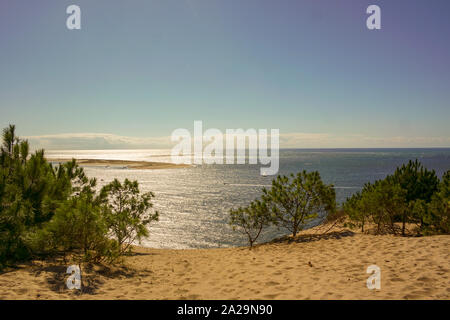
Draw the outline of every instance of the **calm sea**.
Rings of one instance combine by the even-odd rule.
[[[143,241],[144,246],[159,248],[202,248],[239,246],[247,244],[245,237],[239,233],[231,230],[227,223],[229,209],[245,205],[261,195],[261,188],[265,186],[269,187],[273,177],[264,177],[259,174],[260,165],[203,165],[195,167],[179,169],[143,170],[91,167],[86,167],[87,174],[92,177],[97,177],[100,187],[115,178],[122,180],[126,178],[138,180],[142,191],[153,191],[156,196],[154,203],[155,207],[160,213],[160,221],[153,224],[150,228],[150,239]],[[348,196],[361,189],[365,182],[372,182],[394,172],[395,168],[411,159],[419,159],[428,169],[434,169],[439,177],[450,168],[450,148],[444,149],[280,149],[280,174],[295,173],[302,170],[312,171],[317,169],[325,182],[335,184],[338,203],[343,202]],[[47,151],[47,157],[54,158],[107,159],[155,161],[170,162],[170,150],[66,150],[62,151]],[[282,230],[271,229],[266,232],[261,240],[267,240],[286,233]]]

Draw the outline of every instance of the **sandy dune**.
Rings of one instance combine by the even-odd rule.
[[[7,299],[450,299],[450,254],[450,236],[434,236],[421,238],[365,235],[343,230],[320,236],[303,234],[298,240],[260,245],[253,249],[237,248],[182,250],[172,250],[137,248],[134,255],[126,258],[124,267],[83,269],[83,292],[65,289],[66,265],[37,262],[0,275],[0,299]],[[381,290],[369,290],[366,286],[366,267],[376,263],[381,269]]]

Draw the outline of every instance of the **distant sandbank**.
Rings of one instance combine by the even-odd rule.
[[[117,160],[95,159],[76,159],[77,164],[81,166],[90,166],[110,168],[133,169],[163,169],[182,168],[191,167],[186,164],[178,164],[163,162],[134,161],[128,160]],[[47,160],[50,162],[56,162],[61,163],[71,161],[71,159],[62,159],[48,158]]]

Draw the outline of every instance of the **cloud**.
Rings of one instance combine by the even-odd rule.
[[[450,147],[450,137],[407,137],[403,136],[385,137],[376,137],[363,135],[359,134],[343,135],[324,133],[290,133],[280,135],[280,145],[285,148],[364,148],[393,148],[436,147]]]
[[[280,148],[391,148],[414,147],[450,147],[450,137],[406,137],[402,136],[388,137],[376,137],[357,134],[349,135],[340,135],[329,133],[280,133]],[[43,148],[56,150],[69,149],[159,149],[171,148],[176,144],[170,140],[170,136],[152,137],[132,137],[103,133],[67,133],[65,134],[58,134],[34,136],[22,137],[29,140],[33,149]]]
[[[28,139],[33,149],[38,149],[42,148],[55,150],[60,149],[128,149],[151,148],[170,148],[170,137],[153,137],[149,138],[131,137],[102,133],[75,133],[73,134],[67,133],[65,134],[61,134],[45,135],[24,137],[24,139]]]

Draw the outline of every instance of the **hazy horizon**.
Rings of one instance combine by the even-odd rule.
[[[290,134],[280,133],[280,149],[350,149],[355,148],[359,149],[396,148],[450,148],[450,137],[429,139],[423,138],[415,138],[400,137],[386,138],[364,137],[357,135],[343,137],[334,135],[324,134],[309,134],[299,133]],[[147,138],[119,136],[112,134],[60,134],[58,135],[32,136],[21,136],[21,137],[30,141],[32,149],[65,150],[91,150],[132,149],[171,149],[176,143],[171,141],[170,136]],[[20,135],[20,128],[17,128],[19,135]],[[207,145],[206,141],[203,145]]]

